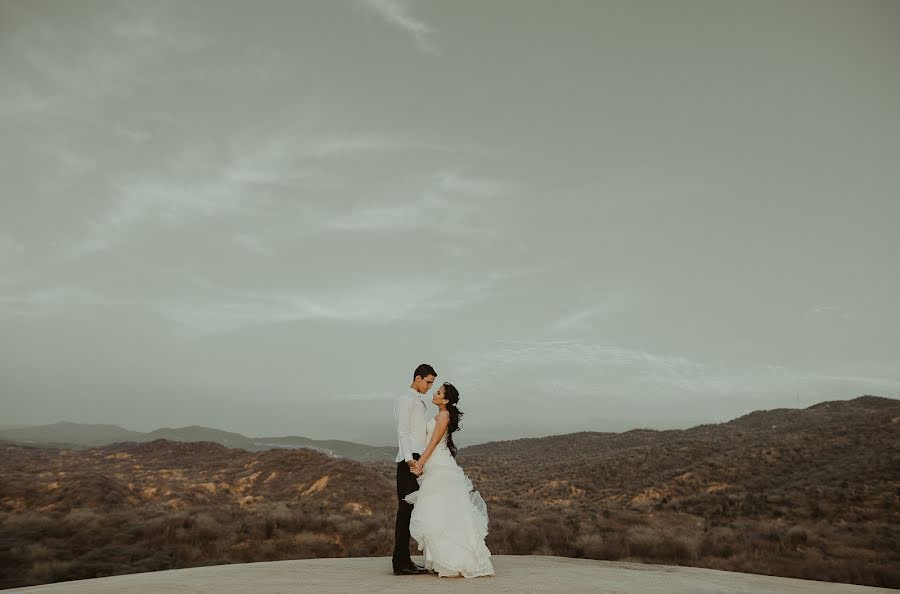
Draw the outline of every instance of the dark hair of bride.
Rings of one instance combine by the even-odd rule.
[[[458,409],[457,404],[459,400],[459,391],[451,384],[446,381],[443,385],[444,389],[444,398],[449,401],[446,406],[450,416],[447,432],[447,444],[452,456],[456,457],[457,449],[452,438],[452,434],[460,428],[460,421],[464,413]]]

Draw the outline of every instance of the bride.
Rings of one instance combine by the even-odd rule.
[[[451,383],[444,383],[434,394],[432,401],[441,410],[426,425],[427,446],[411,471],[418,476],[419,489],[404,497],[407,502],[414,505],[409,526],[411,536],[417,541],[419,550],[423,551],[426,569],[436,573],[441,577],[473,577],[495,575],[490,559],[491,554],[484,541],[488,531],[488,518],[486,504],[455,460],[457,450],[452,439],[452,433],[459,429],[459,421],[463,414],[457,407],[459,392]]]

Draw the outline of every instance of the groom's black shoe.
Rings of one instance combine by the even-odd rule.
[[[393,571],[395,575],[415,575],[424,574],[428,573],[426,569],[413,563],[408,564],[410,565],[394,566]]]

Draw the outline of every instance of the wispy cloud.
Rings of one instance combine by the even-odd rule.
[[[346,174],[349,162],[356,160],[367,162],[379,159],[391,159],[404,154],[420,156],[424,153],[445,154],[473,154],[477,152],[476,147],[451,146],[400,133],[324,130],[313,124],[285,127],[285,122],[278,122],[275,129],[252,126],[235,132],[227,142],[231,160],[224,164],[226,179],[239,183],[262,183],[292,187],[303,185],[335,188]],[[497,190],[487,181],[476,180],[450,172],[441,172],[435,182],[447,188],[452,184],[475,184],[465,190],[471,192],[488,192]],[[286,114],[285,118],[294,118],[295,114]],[[478,188],[478,183],[487,184]]]
[[[900,390],[900,377],[880,377],[853,375],[815,374],[811,374],[807,373],[800,376],[806,379],[824,382],[838,382],[854,384],[863,384],[880,388],[881,389]]]
[[[23,244],[12,237],[0,232],[0,262],[5,258],[21,254],[25,252],[25,248]]]
[[[395,231],[412,229],[440,223],[439,230],[463,233],[473,232],[481,226],[478,217],[486,198],[498,198],[511,191],[511,185],[505,182],[466,175],[455,171],[440,170],[431,176],[414,182],[412,186],[398,189],[389,189],[384,193],[412,197],[401,201],[394,200],[374,206],[358,207],[339,214],[323,223],[324,228],[345,231]]]
[[[782,365],[731,365],[703,363],[684,356],[658,353],[615,345],[594,344],[576,340],[536,340],[532,341],[497,341],[491,350],[465,352],[460,358],[459,372],[478,384],[489,385],[495,382],[520,381],[529,394],[548,394],[582,396],[626,393],[638,398],[666,398],[685,394],[706,397],[721,397],[734,401],[774,394],[820,394],[837,391],[843,393],[849,390],[895,391],[900,389],[900,378],[886,375],[843,373],[820,373],[813,370],[792,369]],[[887,373],[894,371],[885,367]]]
[[[413,281],[409,279],[377,281],[330,290],[310,291],[305,289],[251,290],[225,286],[194,277],[179,287],[179,292],[153,297],[118,297],[114,295],[103,295],[87,288],[74,286],[53,286],[30,290],[8,288],[0,292],[0,315],[40,317],[65,313],[76,308],[92,306],[129,306],[155,313],[189,330],[215,334],[252,326],[291,321],[318,320],[353,323],[385,323],[414,316],[424,318],[446,311],[461,308],[497,295],[503,282],[516,274],[511,272],[491,274],[475,280],[452,282],[430,278]]]
[[[92,291],[81,287],[67,286],[57,286],[38,289],[21,294],[10,294],[0,295],[0,314],[16,316],[41,317],[63,313],[74,307],[97,306],[104,306],[110,303],[108,299]]]
[[[278,128],[251,126],[235,131],[227,141],[229,159],[221,164],[223,180],[241,186],[266,186],[297,190],[302,189],[335,189],[340,187],[342,177],[346,176],[348,161],[359,159],[365,161],[402,153],[444,149],[437,146],[398,134],[332,131],[312,129],[304,125],[286,126],[285,122],[278,122]],[[291,119],[295,115],[284,115]]]
[[[136,224],[150,220],[155,223],[171,227],[182,226],[194,222],[197,217],[210,217],[215,215],[234,214],[245,208],[248,197],[239,192],[238,186],[213,178],[205,181],[189,181],[138,180],[117,182],[114,187],[113,201],[111,207],[91,223],[87,237],[71,244],[66,256],[70,258],[78,257],[112,248],[123,241],[129,232]]]
[[[814,306],[807,311],[807,314],[817,316],[831,316],[838,317],[841,319],[849,319],[850,315],[839,306],[831,305],[826,305],[822,305]]]
[[[319,138],[307,139],[297,142],[296,147],[297,156],[326,158],[333,157],[343,157],[360,154],[373,153],[381,154],[387,152],[404,151],[422,147],[416,140],[390,135],[368,134],[355,133],[353,134],[332,134],[323,136]]]
[[[604,313],[604,308],[601,306],[591,306],[586,308],[571,312],[558,320],[555,325],[556,330],[568,330],[581,327],[587,324],[590,320],[598,317]]]
[[[665,355],[614,345],[602,345],[573,340],[502,341],[496,343],[496,349],[470,356],[465,366],[468,372],[477,373],[489,369],[497,370],[506,367],[533,367],[568,368],[574,367],[589,368],[608,367],[629,368],[636,377],[692,389],[696,388],[696,379],[703,371],[704,365],[681,356]]]
[[[237,233],[232,236],[232,241],[236,244],[242,247],[248,251],[254,253],[267,256],[272,254],[272,248],[268,245],[260,238],[248,233]]]
[[[166,300],[150,304],[165,317],[184,327],[203,332],[214,333],[226,332],[250,326],[290,321],[321,320],[346,322],[384,323],[413,316],[426,317],[442,311],[460,308],[495,295],[498,287],[511,274],[495,274],[474,282],[451,284],[431,279],[413,282],[406,278],[403,282],[382,281],[328,292],[311,293],[298,291],[251,291],[229,288],[202,281],[195,281],[195,286],[206,289],[202,296],[192,299],[187,298]],[[410,286],[416,286],[416,291],[408,290]]]
[[[2,65],[16,70],[25,68],[32,74],[27,78],[13,78],[0,100],[0,112],[24,115],[46,111],[69,112],[119,94],[144,77],[145,67],[174,54],[179,56],[208,47],[213,39],[198,35],[195,31],[182,30],[181,22],[175,15],[159,10],[160,5],[124,2],[111,4],[102,12],[85,11],[76,18],[75,27],[50,11],[42,21],[28,20],[28,10],[4,7],[11,24],[4,34],[8,57]],[[92,39],[92,43],[80,45],[70,43],[75,31]]]
[[[234,141],[232,152],[223,154],[203,146],[185,146],[171,152],[162,171],[148,171],[114,176],[109,185],[109,205],[105,211],[93,218],[89,224],[86,236],[72,242],[67,257],[74,258],[110,249],[125,241],[134,228],[148,223],[168,227],[186,227],[211,217],[234,216],[261,210],[260,186],[290,190],[303,186],[316,188],[329,185],[332,181],[326,171],[308,165],[310,158],[383,148],[387,143],[384,139],[330,136],[317,140],[297,141],[283,134],[256,139],[255,143]],[[59,148],[57,162],[70,153]],[[65,162],[77,163],[73,157],[66,157]],[[239,243],[249,246],[246,235]]]
[[[433,31],[428,24],[412,15],[408,3],[402,0],[364,0],[364,4],[380,16],[386,23],[403,31],[412,36],[419,48],[426,53],[439,54],[432,41]]]
[[[376,207],[352,210],[348,214],[341,215],[324,224],[325,228],[343,231],[399,231],[419,227],[428,221],[424,214],[424,209],[420,203],[389,207]]]
[[[209,48],[215,42],[213,37],[201,34],[195,29],[183,28],[176,14],[166,14],[165,10],[169,7],[164,4],[130,3],[123,4],[124,13],[111,17],[108,29],[113,35],[125,40],[129,45],[144,44],[153,48],[164,48],[168,51],[191,52]]]
[[[562,316],[553,324],[552,329],[556,331],[567,332],[591,329],[596,320],[627,309],[634,305],[635,296],[628,296],[623,293],[608,293],[597,297],[596,303],[583,307],[573,309]]]
[[[695,392],[708,387],[713,379],[705,374],[706,368],[703,364],[682,356],[661,354],[615,345],[593,344],[575,340],[539,340],[535,341],[499,341],[495,350],[477,354],[477,358],[471,357],[465,367],[467,372],[480,377],[485,373],[512,374],[514,370],[527,368],[530,374],[537,369],[548,370],[557,375],[567,369],[571,375],[564,380],[542,377],[538,381],[568,386],[567,391],[589,392],[597,389],[597,379],[615,377],[616,382],[626,381],[632,384],[648,383]]]
[[[96,180],[106,186],[97,196],[108,196],[106,209],[88,218],[82,237],[71,240],[65,259],[78,258],[117,247],[128,240],[136,228],[189,228],[213,217],[264,216],[272,207],[299,220],[291,232],[342,231],[406,230],[440,220],[442,229],[472,232],[473,216],[484,202],[510,192],[508,182],[468,174],[457,168],[438,167],[431,175],[407,175],[398,182],[383,176],[368,189],[375,194],[362,205],[347,200],[344,190],[360,180],[345,181],[349,159],[377,160],[393,153],[453,150],[444,146],[396,134],[323,132],[313,133],[297,127],[267,135],[256,129],[238,130],[223,144],[187,145],[172,148],[161,165],[110,174],[110,179]],[[93,173],[97,165],[68,147],[48,149],[60,172]],[[145,140],[141,133],[114,127],[128,144]],[[261,244],[244,235],[236,243],[260,253]]]
[[[501,196],[508,193],[512,190],[512,185],[508,182],[492,179],[488,179],[464,174],[455,170],[440,170],[435,175],[435,180],[442,193],[470,195],[483,198],[491,198]]]
[[[117,124],[112,127],[112,134],[117,137],[123,139],[132,144],[141,144],[152,138],[152,134],[146,131]]]

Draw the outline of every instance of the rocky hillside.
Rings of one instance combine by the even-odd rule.
[[[640,429],[619,433],[583,433],[484,444],[462,449],[458,459],[491,506],[491,550],[498,553],[531,553],[609,559],[631,559],[900,588],[900,400],[865,395],[848,401],[823,402],[806,409],[759,410],[726,423],[703,425],[685,430],[660,431]],[[382,469],[387,478],[391,471],[387,464]]]
[[[246,452],[211,443],[185,443],[160,440],[141,444],[129,443],[84,450],[59,450],[0,445],[0,588],[39,583],[188,566],[292,558],[387,554],[392,543],[395,494],[392,485],[368,466],[305,449]]]
[[[458,459],[488,503],[491,521],[488,544],[494,554],[534,554],[687,565],[745,572],[900,588],[900,401],[866,395],[847,401],[825,402],[808,408],[757,411],[729,422],[669,431],[638,429],[621,433],[581,433],[485,444],[461,449]],[[43,449],[0,443],[0,587],[208,564],[311,557],[388,555],[392,546],[395,498],[393,462],[359,463],[306,449],[277,449],[255,452],[213,444],[159,440],[147,443],[124,443],[83,450]]]

